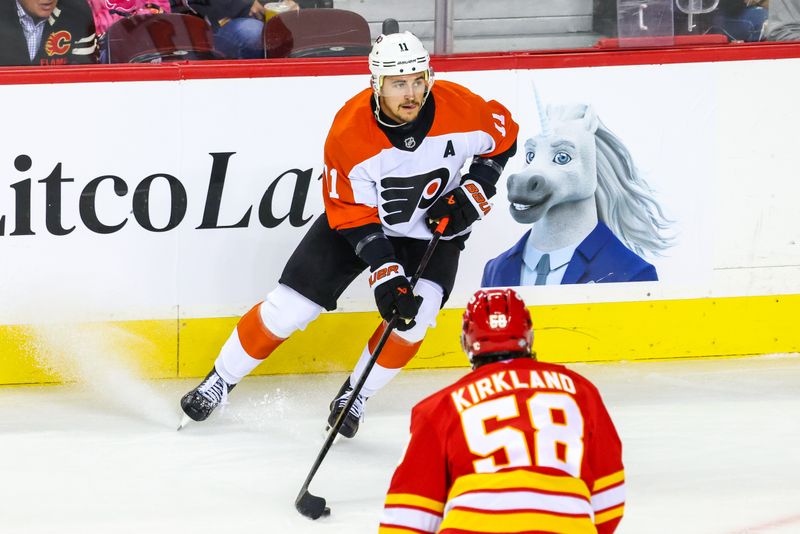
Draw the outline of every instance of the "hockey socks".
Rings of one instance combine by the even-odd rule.
[[[279,284],[267,297],[263,302],[255,306],[242,317],[221,351],[214,365],[222,378],[230,384],[236,384],[263,361],[284,341],[298,330],[302,330],[321,313],[323,308],[287,286]]]
[[[278,347],[286,338],[277,337],[264,323],[259,312],[262,303],[255,306],[242,317],[234,330],[222,348],[215,364],[218,373],[228,384],[235,384],[250,373]]]
[[[392,332],[386,342],[361,391],[362,396],[369,398],[389,383],[416,354],[421,346],[422,340],[414,342],[406,340],[396,332]],[[355,368],[350,378],[351,385],[358,381],[366,366],[386,326],[384,321],[376,330],[365,347]]]

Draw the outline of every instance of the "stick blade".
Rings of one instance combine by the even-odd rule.
[[[312,495],[307,489],[304,489],[298,496],[295,502],[295,506],[298,512],[304,516],[309,518],[315,520],[321,517],[330,515],[330,508],[326,506],[326,499]]]

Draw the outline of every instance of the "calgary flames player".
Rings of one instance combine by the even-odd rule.
[[[538,362],[531,350],[533,335],[529,311],[517,293],[510,289],[480,290],[471,299],[463,316],[462,345],[474,370],[454,384],[421,401],[412,411],[410,443],[391,481],[379,530],[380,534],[461,533],[613,533],[622,517],[624,505],[624,476],[620,441],[598,391],[587,379],[561,365]]]
[[[428,328],[435,324],[435,318],[453,288],[460,254],[474,222],[482,218],[491,209],[487,200],[495,194],[495,185],[508,159],[515,153],[518,127],[505,107],[495,101],[486,101],[455,82],[435,81],[427,50],[413,34],[405,32],[379,36],[369,55],[371,86],[356,95],[337,112],[325,143],[323,193],[326,212],[314,222],[285,267],[276,289],[241,318],[205,380],[182,398],[181,405],[187,417],[200,422],[227,398],[228,392],[297,330],[302,330],[324,310],[335,310],[339,296],[365,268],[371,269],[370,284],[383,321],[364,348],[358,364],[330,405],[329,424],[333,424],[352,394],[352,385],[358,381],[387,322],[395,313],[401,317],[340,428],[341,435],[354,437],[363,418],[365,400],[386,385],[417,352]],[[449,216],[448,228],[412,293],[407,275],[415,271],[439,220]],[[462,168],[469,162],[469,170],[462,175]]]

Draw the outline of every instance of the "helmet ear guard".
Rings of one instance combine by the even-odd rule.
[[[426,74],[425,72],[426,77],[427,87],[427,92],[430,92],[434,84],[435,78],[435,74],[433,68],[429,65]]]

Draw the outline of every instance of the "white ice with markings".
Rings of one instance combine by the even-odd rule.
[[[77,383],[63,386],[0,386],[0,530],[4,534],[185,533],[376,533],[385,491],[406,439],[410,407],[418,400],[464,374],[467,369],[405,372],[367,404],[367,418],[356,439],[336,441],[311,486],[311,492],[327,499],[333,515],[313,522],[297,514],[292,503],[322,444],[328,403],[343,381],[344,374],[247,378],[231,393],[229,406],[203,423],[193,423],[177,433],[179,397],[200,380],[143,381],[108,364]],[[751,358],[572,365],[599,386],[622,437],[628,489],[626,514],[618,532],[628,534],[656,533],[707,534],[762,533],[788,534],[800,532],[800,356],[785,355]]]

